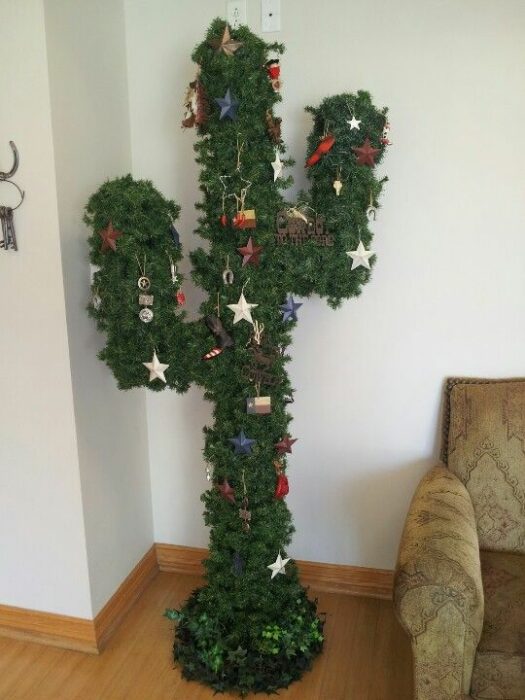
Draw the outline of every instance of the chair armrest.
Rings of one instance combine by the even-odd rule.
[[[421,481],[412,500],[401,540],[394,580],[394,607],[399,620],[411,638],[414,660],[415,697],[419,700],[456,700],[469,692],[475,653],[482,632],[484,604],[478,539],[474,511],[469,494],[462,482],[445,467],[436,466]]]

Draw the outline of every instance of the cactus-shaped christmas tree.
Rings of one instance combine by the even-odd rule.
[[[307,108],[315,118],[306,162],[312,191],[294,205],[285,203],[281,191],[292,183],[284,171],[289,164],[274,107],[280,100],[280,44],[267,44],[244,27],[233,31],[218,18],[192,56],[200,70],[188,89],[183,126],[197,128],[199,138],[195,147],[201,170],[198,234],[210,245],[191,254],[194,281],[209,294],[201,309],[204,321],[187,323],[179,310],[183,297],[176,265],[181,253],[173,223],[178,213],[177,205],[164,199],[148,182],[134,182],[130,176],[104,184],[88,203],[86,221],[94,228],[90,241],[92,262],[101,266],[95,277],[90,311],[109,338],[102,354],[123,388],[142,386],[157,390],[169,387],[183,392],[192,380],[204,387],[206,399],[214,403],[214,424],[205,429],[204,457],[208,465],[210,487],[203,495],[206,523],[210,528],[209,554],[205,561],[206,581],[179,610],[168,610],[166,614],[177,623],[174,653],[186,677],[202,681],[217,690],[272,692],[299,678],[323,646],[323,624],[300,582],[296,565],[287,552],[293,530],[292,518],[284,499],[288,492],[288,464],[295,440],[287,407],[294,394],[286,372],[287,348],[302,305],[297,298],[319,293],[335,309],[343,299],[358,295],[374,264],[370,226],[375,219],[382,184],[373,171],[389,142],[386,110],[378,111],[365,91],[326,98],[317,109]]]

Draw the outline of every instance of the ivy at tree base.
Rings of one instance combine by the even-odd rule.
[[[247,616],[244,610],[237,610],[232,606],[229,620],[219,620],[217,609],[206,587],[195,590],[180,611],[168,610],[166,616],[177,621],[176,638],[173,650],[175,662],[181,667],[182,674],[186,679],[199,681],[211,687],[217,692],[234,692],[244,697],[249,693],[274,693],[296,681],[310,668],[315,657],[321,652],[323,645],[323,621],[316,615],[316,603],[308,599],[305,589],[297,583],[289,588],[290,598],[284,619],[269,620],[266,613],[261,614],[256,611]]]

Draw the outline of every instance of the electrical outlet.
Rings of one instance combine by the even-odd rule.
[[[247,24],[246,0],[227,0],[227,19],[228,23],[232,29],[237,29],[242,24]]]
[[[261,18],[261,27],[263,32],[279,32],[281,29],[281,4],[280,0],[261,0],[261,9],[262,13]]]

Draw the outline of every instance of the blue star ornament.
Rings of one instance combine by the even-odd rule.
[[[233,445],[235,449],[235,454],[238,455],[251,454],[252,448],[256,441],[245,436],[244,432],[241,430],[238,436],[230,439],[230,441]]]
[[[280,306],[283,317],[283,321],[287,321],[291,320],[293,321],[297,321],[297,317],[296,310],[302,306],[302,303],[296,302],[290,294],[284,304]]]
[[[239,103],[239,102],[231,92],[230,88],[228,88],[224,97],[225,98],[215,98],[215,101],[219,106],[221,110],[220,115],[220,119],[227,117],[233,120],[236,119],[237,114],[236,113]]]

